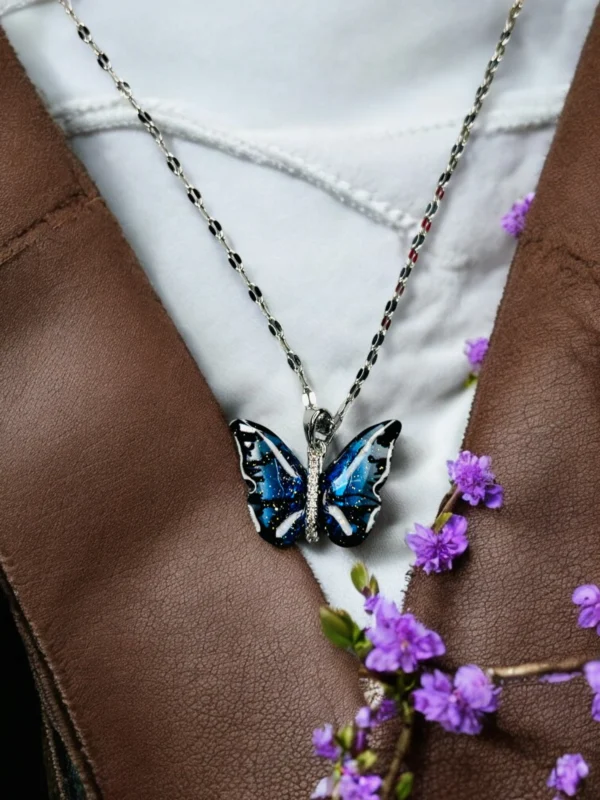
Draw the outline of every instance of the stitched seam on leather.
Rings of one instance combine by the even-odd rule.
[[[64,163],[72,180],[71,190],[55,207],[47,210],[42,216],[26,225],[24,229],[18,231],[5,241],[0,242],[0,247],[8,246],[14,239],[24,236],[27,232],[46,219],[52,212],[69,204],[76,198],[83,195],[93,196],[97,194],[95,187],[76,158],[69,149],[65,136],[57,124],[53,120],[26,74],[24,69],[16,54],[15,50],[0,26],[0,47],[5,47],[8,52],[8,59],[12,59],[30,86],[30,93],[34,96],[35,104],[50,124],[58,149],[63,151],[62,157],[57,157],[57,161]],[[35,145],[33,144],[30,149],[35,150]],[[0,56],[4,55],[0,49]]]
[[[78,186],[74,191],[69,192],[60,203],[45,212],[39,217],[30,222],[23,228],[14,233],[6,240],[1,243],[3,247],[7,247],[14,241],[26,235],[31,230],[46,219],[50,214],[67,206],[83,194],[82,188]]]
[[[600,265],[600,260],[587,259],[578,254],[569,247],[567,243],[561,240],[551,238],[542,234],[532,235],[526,236],[524,234],[523,240],[520,244],[520,250],[529,249],[530,246],[537,245],[543,245],[550,253],[555,252],[563,253],[571,259],[587,266],[593,266]]]
[[[18,609],[22,623],[26,626],[30,636],[30,641],[34,646],[40,659],[43,663],[51,679],[57,701],[64,713],[65,719],[70,727],[71,732],[79,747],[79,752],[89,771],[89,776],[99,797],[102,797],[94,765],[90,757],[89,752],[84,742],[84,738],[74,720],[70,706],[61,691],[51,664],[31,623],[20,601],[18,592],[10,580],[4,564],[0,562],[0,579],[4,586],[4,590],[8,592]]]
[[[104,202],[98,195],[89,196],[83,192],[77,192],[76,194],[70,195],[68,199],[55,207],[20,233],[8,240],[0,249],[0,267],[20,253],[24,251],[36,242],[47,225],[58,228],[76,218],[83,209],[97,201]]]

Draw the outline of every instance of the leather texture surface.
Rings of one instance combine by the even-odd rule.
[[[14,615],[27,648],[47,719],[58,729],[91,798],[290,798],[307,797],[323,769],[311,753],[310,730],[326,720],[348,720],[361,700],[352,659],[334,650],[320,634],[317,609],[323,598],[299,552],[278,552],[260,540],[250,522],[237,457],[225,420],[191,358],[148,283],[114,220],[51,122],[4,37],[0,34],[0,349],[0,563]]]
[[[600,479],[600,229],[598,224],[600,200],[600,18],[596,15],[511,271],[480,382],[464,445],[474,452],[491,454],[498,478],[505,488],[505,506],[501,511],[460,509],[469,518],[470,554],[454,572],[441,576],[415,575],[409,587],[405,606],[443,635],[448,651],[447,667],[468,663],[498,666],[579,656],[600,657],[600,640],[593,630],[578,630],[570,594],[581,583],[600,583],[600,537],[598,523],[598,488]],[[591,766],[591,774],[581,798],[600,798],[600,727],[590,719],[592,692],[581,679],[572,683],[551,686],[529,681],[506,685],[497,724],[481,737],[455,736],[434,728],[420,731],[417,754],[419,777],[415,800],[495,798],[539,800],[553,796],[545,784],[557,756],[581,751]]]

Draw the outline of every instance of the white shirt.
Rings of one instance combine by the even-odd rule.
[[[504,24],[510,0],[415,3],[408,0],[281,0],[200,2],[196,0],[103,0],[102,4],[76,0],[74,6],[117,71],[169,135],[172,148],[240,253],[304,364],[321,406],[336,411],[364,359],[415,233]],[[354,552],[328,545],[302,549],[329,601],[356,612],[361,600],[351,587],[348,570],[359,557],[376,573],[384,592],[400,601],[411,557],[403,538],[416,522],[430,524],[447,485],[445,461],[458,452],[473,393],[461,387],[468,370],[463,351],[464,339],[490,334],[515,243],[500,227],[500,218],[516,199],[534,189],[595,7],[595,0],[532,0],[523,11],[489,97],[395,317],[379,360],[335,440],[341,447],[363,428],[389,417],[404,423],[377,526],[366,544]],[[227,418],[244,417],[270,427],[304,458],[305,446],[299,385],[259,312],[133,113],[101,70],[57,2],[13,10],[28,0],[0,0],[5,28],[29,74],[103,194],[220,403]]]

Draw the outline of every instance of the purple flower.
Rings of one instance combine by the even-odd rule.
[[[547,786],[551,788],[555,788],[569,797],[575,796],[582,780],[588,776],[589,772],[589,768],[581,754],[566,754],[559,758],[547,782]]]
[[[363,729],[367,729],[371,728],[372,724],[372,712],[370,707],[365,706],[360,708],[356,715],[355,719],[355,723],[358,728]]]
[[[491,469],[491,458],[487,456],[477,456],[468,451],[462,451],[456,460],[447,462],[447,468],[450,479],[462,493],[462,498],[473,506],[477,505],[482,501],[489,508],[498,508],[502,506],[503,500],[503,487],[495,483],[495,475]]]
[[[600,722],[600,661],[593,661],[587,663],[584,668],[584,673],[587,681],[592,690],[595,694],[592,705],[592,718],[596,721]]]
[[[582,672],[577,671],[569,673],[550,673],[543,676],[539,678],[539,683],[559,684],[567,682],[577,677],[581,677]]]
[[[397,706],[395,701],[385,697],[381,702],[377,709],[373,710],[368,706],[361,707],[357,713],[355,719],[355,724],[359,731],[367,731],[393,718],[397,712]]]
[[[431,674],[423,674],[421,678],[421,688],[414,691],[413,696],[415,709],[424,715],[427,720],[437,722],[447,731],[472,735],[480,733],[484,714],[495,712],[498,707],[500,689],[495,687],[485,673],[476,665],[468,665],[459,668],[454,679],[438,670]]]
[[[368,655],[365,662],[367,668],[379,672],[394,672],[400,669],[408,673],[414,672],[420,662],[445,653],[445,646],[440,636],[423,625],[411,614],[402,614],[394,603],[380,596],[374,611],[374,625],[365,632],[367,637],[375,646]]]
[[[516,238],[520,236],[524,230],[526,217],[535,195],[533,192],[528,194],[523,198],[514,203],[510,211],[502,217],[501,224],[505,231]]]
[[[584,628],[591,628],[596,627],[596,631],[600,636],[600,590],[597,585],[587,584],[578,587],[574,592],[572,598],[573,603],[582,607],[579,614],[578,623],[579,627]]]
[[[395,701],[388,698],[384,698],[377,709],[374,716],[375,720],[375,724],[381,724],[390,720],[396,716],[397,712],[397,705]]]
[[[309,800],[321,800],[325,798],[329,798],[332,796],[335,786],[333,777],[329,776],[320,780]]]
[[[340,756],[341,750],[339,746],[335,744],[333,726],[327,723],[323,728],[318,728],[313,731],[312,741],[314,748],[315,755],[326,759],[335,760]]]
[[[378,791],[382,783],[381,777],[374,775],[360,775],[356,767],[353,762],[348,762],[342,769],[342,775],[338,785],[338,792],[341,800],[379,800],[379,796]]]
[[[594,692],[600,693],[600,661],[590,661],[584,667],[584,673],[588,683]]]
[[[471,369],[471,374],[478,375],[489,346],[489,338],[481,337],[476,339],[466,341],[464,352],[469,362]]]
[[[452,569],[453,559],[463,553],[468,548],[468,541],[466,537],[467,521],[463,516],[452,515],[437,534],[431,529],[415,523],[415,533],[411,533],[406,536],[406,542],[416,555],[415,566],[422,567],[426,574],[433,572],[438,573]]]
[[[355,725],[357,729],[354,738],[353,746],[352,750],[354,755],[362,752],[368,747],[368,736],[371,729],[375,724],[374,716],[370,707],[365,706],[360,708],[355,717]]]
[[[366,599],[364,604],[364,608],[367,613],[372,614],[375,610],[376,607],[379,600],[379,594],[373,594]]]

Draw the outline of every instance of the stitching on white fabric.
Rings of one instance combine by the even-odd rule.
[[[196,120],[189,109],[180,104],[155,98],[147,100],[145,104],[167,133],[220,150],[238,158],[289,173],[323,190],[341,202],[375,221],[398,231],[410,231],[417,226],[418,220],[410,214],[394,206],[387,200],[379,199],[369,190],[354,186],[348,181],[299,155],[268,141],[260,142],[244,133],[232,133],[208,127]],[[491,109],[478,126],[477,133],[487,135],[531,129],[553,124],[561,110],[568,87],[561,85],[545,96],[536,109],[531,93],[508,93],[504,95],[504,106],[511,110]],[[91,100],[77,99],[55,107],[50,111],[70,136],[118,128],[133,128],[138,124],[118,98],[100,98]],[[397,130],[366,129],[343,132],[346,138],[377,139],[394,138],[460,126],[460,118],[452,118]],[[339,130],[319,129],[319,137],[339,136]],[[446,258],[453,255],[446,252]]]
[[[562,110],[569,86],[562,85],[549,90],[543,97],[543,102],[535,105],[537,94],[525,93],[504,94],[502,107],[490,109],[478,120],[474,135],[494,135],[500,133],[518,132],[546,127],[554,124]],[[360,138],[383,139],[392,139],[451,128],[459,129],[463,118],[454,117],[399,129],[361,129],[344,132],[344,139]]]
[[[376,221],[397,230],[405,231],[414,228],[418,222],[413,216],[394,207],[388,201],[379,199],[370,191],[352,186],[350,182],[324,169],[320,165],[308,162],[301,156],[287,151],[274,144],[268,143],[261,144],[241,138],[237,135],[203,126],[176,107],[159,100],[145,100],[144,105],[152,114],[165,132],[187,140],[213,147],[236,157],[286,172],[322,189],[343,203]],[[137,128],[137,121],[117,98],[108,100],[74,101],[51,108],[50,113],[61,125],[67,134],[71,136],[118,128]]]
[[[478,120],[475,133],[488,135],[539,128],[553,124],[561,111],[569,88],[567,83],[544,91],[543,96],[538,92],[504,92],[502,106],[498,108],[491,107],[486,114]],[[278,129],[286,135],[318,134],[319,138],[337,138],[341,135],[346,139],[363,139],[395,138],[451,128],[459,129],[463,117],[451,117],[398,129],[390,128],[353,128],[341,130],[332,127],[290,128]],[[187,122],[190,126],[214,135],[232,139],[233,135],[220,130],[208,128],[197,120],[192,109],[187,105],[160,98],[155,98],[147,101],[160,114],[174,116],[181,125]],[[105,111],[109,115],[114,107],[121,107],[120,99],[100,97],[92,100],[78,99],[56,108],[54,113],[73,115]],[[244,131],[238,131],[236,135],[238,140],[259,148],[264,147],[255,140],[253,144]],[[273,135],[270,130],[255,129],[251,133],[256,137]]]
[[[0,0],[0,17],[11,12],[26,8],[27,7],[33,5],[37,5],[45,2],[49,2],[51,0]]]

